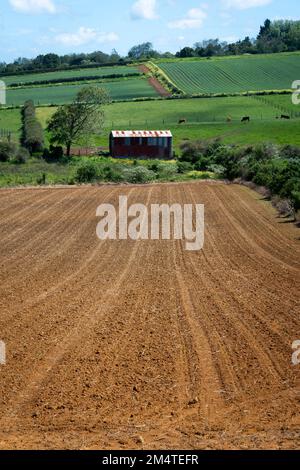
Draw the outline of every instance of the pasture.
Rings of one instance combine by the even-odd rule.
[[[288,121],[275,120],[280,113],[278,107],[288,113],[300,113],[300,107],[292,104],[290,95],[276,96],[252,97],[233,97],[192,99],[113,103],[105,108],[105,128],[101,136],[96,136],[95,143],[100,146],[108,146],[108,133],[113,129],[139,129],[168,128],[173,132],[176,152],[178,150],[180,142],[186,139],[202,139],[219,137],[223,139],[225,143],[247,144],[267,141],[279,144],[289,144],[300,145],[299,119],[292,119]],[[8,129],[14,132],[17,139],[21,125],[20,109],[1,109],[0,114],[0,128]],[[55,111],[56,107],[38,107],[37,116],[45,129],[47,121]],[[242,124],[241,117],[248,115],[252,118],[250,123]],[[188,121],[182,125],[177,124],[182,117]],[[232,118],[230,122],[226,122],[228,117]]]
[[[291,89],[292,84],[296,79],[300,79],[300,53],[293,54],[273,54],[261,56],[249,56],[227,57],[208,59],[181,60],[161,62],[157,64],[181,90],[187,94],[224,93],[237,93],[250,91]]]
[[[280,121],[276,120],[277,111],[272,100],[269,105],[250,97],[228,97],[224,98],[213,98],[153,101],[143,102],[114,103],[105,108],[105,128],[103,134],[95,139],[97,145],[108,146],[108,133],[113,129],[141,129],[168,128],[173,132],[176,152],[181,142],[186,139],[203,139],[219,137],[223,139],[225,143],[245,144],[249,143],[270,142],[281,144],[296,144],[300,146],[299,119],[293,119],[289,121]],[[45,128],[47,121],[56,108],[37,108],[37,116]],[[245,113],[251,116],[251,122],[244,124],[240,122]],[[177,124],[181,118],[187,119],[187,123],[182,125]],[[228,116],[231,116],[232,122],[226,122]],[[284,97],[287,103],[290,97]]]

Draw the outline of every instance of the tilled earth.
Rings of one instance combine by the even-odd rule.
[[[73,188],[0,190],[0,338],[7,346],[7,364],[0,367],[0,449],[130,449],[211,449],[300,448],[300,366],[292,366],[292,343],[300,337],[300,232],[285,219],[278,219],[268,203],[246,188],[240,186],[202,182],[198,183],[143,186],[110,186]],[[130,203],[205,203],[206,221],[205,247],[201,252],[187,252],[183,241],[100,241],[96,236],[96,207],[103,202],[118,205],[119,195],[127,195]]]

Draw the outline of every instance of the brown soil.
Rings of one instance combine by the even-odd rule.
[[[300,254],[299,233],[291,224],[282,223],[270,207],[246,187],[203,183],[129,187],[108,186],[63,189],[0,190],[0,312],[0,338],[7,344],[7,366],[0,366],[0,449],[54,449],[77,448],[83,449],[174,448],[192,449],[300,448],[300,366],[291,366],[292,342],[300,337]],[[103,202],[117,204],[120,194],[129,196],[130,202],[156,203],[161,202],[204,203],[206,212],[206,238],[204,251],[186,253],[183,242],[175,241],[99,241],[96,236],[96,207]]]
[[[163,97],[166,97],[171,96],[171,93],[165,89],[161,83],[154,77],[149,78],[149,83],[157,92],[159,94]],[[145,65],[140,65],[138,68],[142,73],[147,74],[151,72],[149,68]]]

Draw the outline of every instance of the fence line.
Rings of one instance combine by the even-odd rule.
[[[11,141],[13,134],[13,132],[11,130],[0,128],[0,138],[5,138],[9,141]]]
[[[109,122],[105,124],[105,129],[122,129],[126,127],[130,129],[134,128],[142,131],[145,127],[145,130],[151,126],[154,130],[160,127],[164,128],[170,126],[180,126],[179,121],[180,119],[171,121],[166,120],[140,121],[116,122]],[[219,123],[230,124],[230,122],[240,122],[243,116],[242,113],[240,118],[236,117],[232,118],[232,116],[228,122],[226,118],[222,119],[216,116],[205,119],[206,118],[200,118],[186,119],[186,123],[181,125],[183,128],[185,124],[206,124]],[[300,118],[300,112],[296,112],[292,111],[278,105],[277,110],[281,113],[288,114],[292,118]],[[275,120],[276,116],[273,118],[269,116],[265,116],[263,113],[254,116],[250,114],[252,121],[266,120],[270,121]]]

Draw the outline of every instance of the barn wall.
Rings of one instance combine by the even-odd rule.
[[[116,157],[123,157],[123,158],[127,157],[142,158],[142,157],[149,158],[156,158],[171,159],[173,155],[172,154],[172,137],[165,138],[167,141],[167,146],[157,146],[147,145],[144,138],[142,141],[142,145],[135,142],[134,141],[128,145],[128,139],[127,141],[127,145],[125,145],[125,139],[116,138],[114,139],[111,135],[110,140],[110,150],[111,156]]]

